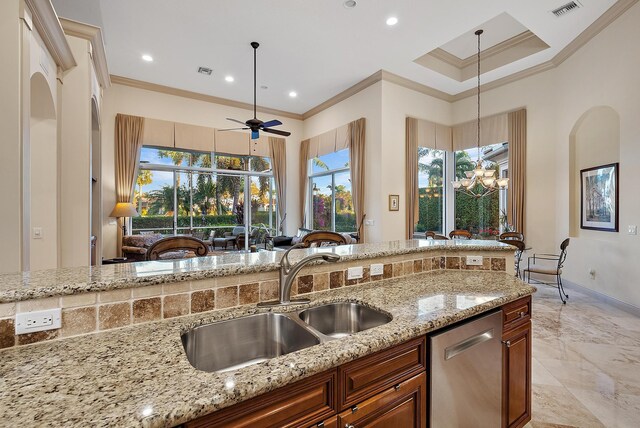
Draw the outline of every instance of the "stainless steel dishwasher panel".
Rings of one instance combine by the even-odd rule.
[[[501,426],[502,388],[502,313],[498,311],[430,336],[431,364],[430,378],[431,382],[430,395],[430,426],[436,428],[463,428],[470,427],[497,428]]]

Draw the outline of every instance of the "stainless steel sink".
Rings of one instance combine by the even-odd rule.
[[[320,339],[294,320],[283,314],[271,313],[264,313],[214,323],[197,327],[185,333],[181,336],[186,355],[191,365],[197,369],[210,372],[219,372],[233,370],[312,346],[320,343]]]
[[[299,313],[300,319],[316,330],[325,335],[333,338],[337,338],[345,336],[382,325],[391,321],[392,317],[380,311],[356,303],[340,302],[316,307],[304,310]]]

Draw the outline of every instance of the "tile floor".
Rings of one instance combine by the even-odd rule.
[[[532,376],[533,389],[532,420],[525,428],[606,427],[640,427],[640,318],[572,289],[566,291],[571,296],[566,306],[560,302],[556,289],[543,285],[538,285],[539,292],[533,296],[533,336],[532,351],[533,355]]]

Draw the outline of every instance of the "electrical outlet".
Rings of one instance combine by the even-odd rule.
[[[371,264],[370,267],[370,276],[376,276],[383,275],[384,269],[384,265],[380,263],[381,264]]]
[[[375,221],[373,220],[365,220],[364,223],[366,226],[373,226],[375,225]]]
[[[16,314],[15,333],[17,335],[61,328],[61,308],[48,310],[20,313]]]
[[[469,266],[482,266],[483,264],[483,256],[466,256],[466,265]]]
[[[628,234],[631,235],[637,235],[637,225],[629,225],[628,228]]]
[[[347,277],[348,280],[357,279],[363,278],[363,267],[359,266],[360,267],[356,267],[348,268]]]
[[[33,232],[32,230],[33,238],[34,239],[42,239],[43,237],[43,231],[41,227],[33,227]]]

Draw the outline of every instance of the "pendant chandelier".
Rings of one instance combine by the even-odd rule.
[[[495,177],[496,170],[488,170],[483,167],[480,152],[480,36],[484,31],[480,29],[475,32],[478,38],[477,61],[477,149],[478,157],[474,170],[465,172],[466,178],[453,180],[452,184],[455,190],[477,198],[481,198],[498,190],[507,190],[509,178],[499,178]]]

